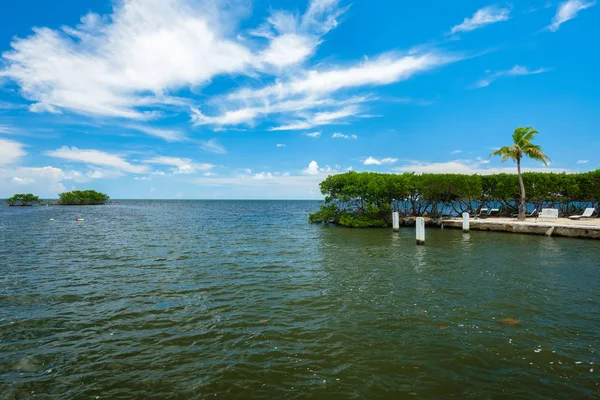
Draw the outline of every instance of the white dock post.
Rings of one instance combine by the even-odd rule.
[[[399,230],[399,213],[397,212],[393,212],[392,218],[393,220],[393,230],[394,232],[398,232]]]
[[[425,222],[423,217],[420,217],[416,218],[416,244],[419,245],[424,245],[425,243]]]
[[[469,232],[470,227],[469,214],[470,213],[465,212],[464,211],[462,215],[463,221],[462,225],[463,229],[463,232]]]

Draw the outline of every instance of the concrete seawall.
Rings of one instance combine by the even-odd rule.
[[[508,218],[491,218],[483,220],[470,220],[470,230],[495,231],[529,234],[546,235],[552,227],[554,228],[551,234],[553,236],[594,239],[600,239],[600,220],[596,219],[589,220],[575,221],[564,219],[560,219],[553,222],[529,220],[522,222]],[[449,228],[462,229],[462,220],[458,219],[444,219],[443,224],[444,228]]]

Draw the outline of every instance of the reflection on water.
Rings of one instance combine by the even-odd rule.
[[[442,397],[473,398],[590,398],[599,394],[597,362],[600,271],[598,242],[495,233],[428,229],[426,246],[415,246],[415,230],[355,230],[306,224],[307,213],[319,207],[316,202],[121,201],[117,207],[0,209],[0,357],[0,393],[6,398],[202,398],[206,397],[245,398],[438,398]],[[85,217],[85,223],[75,223],[74,217]]]

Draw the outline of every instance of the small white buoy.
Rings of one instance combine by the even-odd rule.
[[[77,218],[74,220],[79,221],[86,221],[82,218]]]
[[[51,221],[54,221],[54,219],[52,218],[48,219]]]

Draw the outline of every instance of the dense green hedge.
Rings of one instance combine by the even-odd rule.
[[[98,192],[93,190],[86,190],[82,191],[74,190],[76,191],[67,192],[59,194],[59,205],[94,205],[105,204],[109,200],[109,196],[103,193]]]
[[[481,207],[500,208],[503,215],[509,215],[517,211],[520,194],[517,174],[478,175],[446,174],[384,174],[368,172],[349,172],[330,176],[320,184],[321,193],[326,196],[325,203],[319,211],[308,216],[310,222],[331,222],[350,227],[372,227],[389,226],[391,222],[391,211],[398,211],[401,216],[422,216],[459,215],[463,212],[477,212]],[[523,173],[529,210],[549,207],[558,208],[561,215],[569,215],[580,212],[585,206],[597,205],[600,200],[600,170],[579,174]]]

